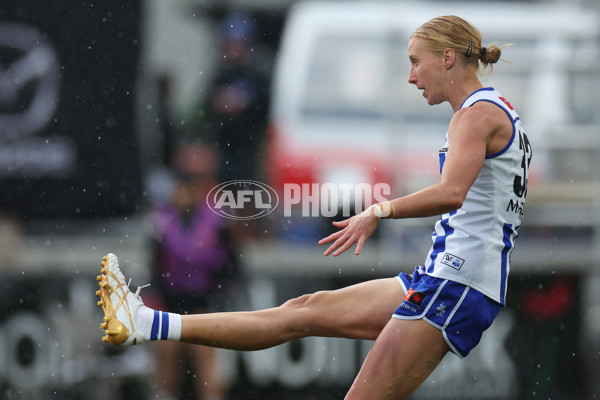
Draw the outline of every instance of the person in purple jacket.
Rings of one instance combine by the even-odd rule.
[[[177,180],[172,197],[167,203],[159,205],[152,213],[155,255],[153,287],[158,289],[163,305],[182,314],[204,313],[220,309],[227,295],[227,289],[234,274],[230,274],[235,266],[228,226],[225,219],[212,212],[205,202],[207,192],[217,184],[216,178],[218,161],[213,150],[205,146],[193,146],[180,149],[176,158]],[[202,346],[190,346],[180,347],[173,343],[162,342],[157,348],[157,356],[163,366],[157,378],[156,386],[161,399],[177,398],[178,385],[185,374],[178,369],[186,367],[184,361],[186,354],[193,368],[197,369],[195,391],[203,399],[225,399],[225,386],[219,372],[218,357],[215,349]]]

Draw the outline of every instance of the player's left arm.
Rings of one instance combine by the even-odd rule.
[[[410,195],[391,200],[396,211],[395,218],[405,218],[424,217],[438,215],[453,211],[461,207],[467,194],[482,168],[486,155],[494,153],[493,149],[497,146],[495,139],[498,133],[508,120],[496,111],[504,112],[492,103],[480,102],[468,108],[457,111],[451,120],[448,132],[449,147],[442,172],[440,182]]]
[[[406,218],[425,217],[442,214],[453,211],[461,207],[470,188],[481,170],[486,154],[490,154],[492,143],[495,147],[493,138],[505,122],[495,109],[501,110],[494,105],[477,103],[471,107],[457,111],[451,121],[448,132],[449,148],[443,168],[440,182],[412,194],[391,200],[392,207],[386,207],[387,210],[393,210],[393,218]],[[332,243],[326,251],[325,256],[331,253],[338,255],[350,248],[354,243],[358,244],[354,254],[359,254],[362,249],[364,243],[376,228],[378,220],[371,209],[366,209],[363,213],[345,220],[333,223],[340,230],[321,240],[319,244]]]

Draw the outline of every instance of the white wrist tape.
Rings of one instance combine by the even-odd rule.
[[[379,219],[384,218],[395,218],[395,208],[392,202],[388,201],[389,202],[381,203],[377,203],[373,205],[373,214],[379,218]],[[393,210],[393,215],[392,213]]]
[[[371,207],[373,207],[373,214],[380,219],[386,216],[383,210],[379,205],[380,204],[375,204]],[[388,214],[389,216],[389,213]]]

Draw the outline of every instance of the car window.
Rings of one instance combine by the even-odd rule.
[[[420,92],[408,83],[409,63],[407,56],[407,40],[396,40],[393,35],[359,34],[355,35],[323,34],[317,41],[309,62],[307,82],[302,103],[302,117],[341,118],[351,118],[370,119],[374,121],[391,120],[414,120],[422,118],[448,120],[448,110],[431,110],[422,97]]]
[[[386,79],[384,75],[387,43],[384,38],[375,36],[359,36],[323,35],[317,41],[310,59],[306,89],[303,101],[302,113],[306,117],[315,116],[371,118],[378,119],[382,118],[382,94],[385,89]]]
[[[349,121],[386,126],[394,132],[402,132],[408,141],[413,134],[415,144],[429,142],[447,127],[452,111],[447,105],[430,107],[422,96],[422,92],[407,82],[410,65],[407,55],[408,33],[402,29],[340,29],[335,31],[330,27],[317,33],[308,60],[307,75],[300,93],[300,117],[305,121],[323,121],[348,125]],[[482,29],[485,45],[488,38],[496,45],[511,44],[503,50],[501,61],[481,76],[483,85],[497,88],[515,107],[526,122],[526,127],[533,139],[562,124],[594,124],[600,119],[600,103],[597,59],[600,52],[595,39],[562,34],[538,36],[510,30],[499,32]],[[356,134],[364,134],[364,130],[355,130]],[[345,134],[351,134],[351,130],[344,130]]]

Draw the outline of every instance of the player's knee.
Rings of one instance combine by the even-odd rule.
[[[320,325],[320,323],[323,318],[323,307],[320,307],[326,297],[326,292],[318,292],[310,294],[306,294],[292,299],[283,304],[281,307],[289,320],[289,330],[299,333],[303,336],[310,335],[316,327]]]
[[[323,290],[309,294],[305,294],[290,300],[283,304],[283,306],[298,310],[320,309],[323,304],[327,303],[331,291],[327,290]]]
[[[304,309],[310,301],[310,298],[314,295],[310,294],[306,294],[289,300],[282,304],[281,308],[283,308],[287,311],[295,311]]]

